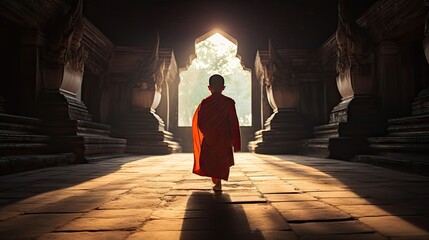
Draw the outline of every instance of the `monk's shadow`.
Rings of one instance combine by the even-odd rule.
[[[188,200],[185,215],[183,221],[180,239],[183,240],[195,239],[226,240],[237,240],[241,239],[252,240],[263,240],[264,238],[259,230],[252,230],[244,210],[241,204],[237,204],[231,203],[231,199],[229,194],[220,192],[209,192],[197,191],[192,193]]]

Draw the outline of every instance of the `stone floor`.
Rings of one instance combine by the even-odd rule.
[[[193,159],[191,154],[176,154],[164,156],[146,156],[118,158],[87,164],[48,168],[0,177],[0,239],[41,239],[45,240],[82,239],[143,239],[158,240],[181,239],[185,240],[204,239],[282,239],[377,240],[381,239],[412,240],[429,239],[429,178],[358,163],[288,155],[274,156],[239,153],[236,157],[236,166],[231,168],[230,182],[224,182],[224,191],[220,194],[212,193],[210,179],[191,174]]]

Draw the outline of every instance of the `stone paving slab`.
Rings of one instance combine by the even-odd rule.
[[[299,201],[297,202],[275,202],[271,203],[272,205],[280,211],[284,210],[285,211],[291,210],[308,209],[312,209],[308,211],[312,211],[314,209],[325,208],[331,206],[327,204],[319,201]]]
[[[387,216],[382,216],[380,217],[368,217],[360,218],[359,220],[382,234],[389,237],[402,236],[410,236],[429,235],[429,217],[409,217]]]
[[[88,217],[76,219],[70,222],[65,225],[55,229],[55,231],[102,231],[121,230],[130,231],[135,229],[143,223],[139,217],[125,216],[127,217],[103,218],[88,218]]]
[[[412,209],[402,207],[394,205],[377,205],[379,206],[373,205],[340,205],[342,206],[337,206],[339,209],[350,214],[351,215],[356,218],[366,217],[387,216],[395,215],[398,216],[411,216],[420,215],[422,214]]]
[[[347,198],[341,197],[343,198],[323,198],[322,201],[335,206],[340,205],[385,205],[390,204],[390,201],[367,198],[351,197]]]
[[[291,228],[299,236],[313,236],[339,234],[354,234],[373,233],[374,230],[361,223],[357,221],[343,221],[341,222],[310,222],[306,223],[290,224]]]
[[[34,215],[21,215],[11,219],[4,221],[0,222],[0,235],[2,240],[13,239],[13,240],[20,239],[33,239],[43,234],[53,231],[57,227],[62,225],[78,217],[81,214],[36,214]]]
[[[264,198],[271,202],[287,202],[306,201],[317,201],[318,199],[310,195],[306,194],[264,194]]]
[[[217,240],[221,239],[228,240],[239,239],[254,240],[258,240],[262,239],[267,240],[298,240],[297,236],[291,231],[263,231],[245,232],[241,231],[233,232],[227,232],[219,233],[221,232],[203,231],[154,231],[148,232],[143,231],[132,234],[127,240],[139,240],[143,239],[158,240],[184,240],[182,239],[191,240]]]
[[[284,210],[286,209],[279,210],[280,212],[288,222],[298,222],[319,221],[331,221],[335,220],[339,221],[344,220],[350,220],[351,216],[344,212],[333,207],[328,206],[330,207],[312,209],[310,212],[306,209]]]
[[[45,234],[36,239],[38,240],[122,240],[128,237],[130,233],[126,231],[106,231],[104,232],[101,231],[97,232],[61,232],[51,233]]]
[[[0,239],[100,239],[265,239],[308,239],[353,240],[357,239],[374,240],[384,239],[415,240],[428,239],[429,196],[428,191],[429,178],[357,163],[289,155],[268,155],[240,153],[236,155],[236,165],[231,168],[230,181],[223,183],[223,193],[215,193],[211,190],[212,184],[210,179],[192,174],[193,158],[191,154],[175,154],[163,156],[138,156],[110,159],[88,164],[65,166],[0,176]]]
[[[332,234],[326,235],[304,236],[305,237],[300,238],[300,240],[388,240],[388,239],[379,234],[375,234],[371,233],[368,234],[364,233],[362,234],[340,234],[330,235]]]

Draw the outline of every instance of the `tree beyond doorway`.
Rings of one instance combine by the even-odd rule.
[[[178,107],[178,123],[179,127],[184,127],[191,126],[192,118],[194,112],[201,100],[207,97],[210,93],[207,88],[209,77],[214,74],[221,74],[225,79],[226,88],[223,94],[234,99],[236,103],[236,108],[240,126],[251,126],[252,121],[251,102],[251,72],[243,67],[240,59],[237,55],[237,44],[233,42],[218,32],[216,32],[196,42],[195,47],[195,54],[196,56],[186,70],[180,73],[180,77]]]

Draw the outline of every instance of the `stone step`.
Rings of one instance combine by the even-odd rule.
[[[248,147],[249,151],[257,153],[266,154],[293,154],[297,153],[303,141],[299,140],[291,141],[273,142],[269,142],[257,140],[249,142]]]
[[[47,153],[50,151],[49,146],[47,143],[0,143],[0,156],[18,155],[37,154],[42,154]]]
[[[305,147],[310,148],[319,148],[328,149],[329,139],[330,138],[314,138],[312,139],[307,139],[305,142]]]
[[[265,141],[281,141],[296,140],[300,140],[305,138],[309,136],[299,129],[294,129],[293,131],[289,131],[271,130],[261,130],[256,132],[256,138]]]
[[[313,128],[313,131],[325,131],[329,130],[338,129],[339,123],[329,123],[331,124],[327,124],[316,126]]]
[[[50,167],[61,165],[70,164],[76,163],[76,155],[72,153],[59,153],[55,154],[50,154],[28,155],[15,155],[3,157],[0,156],[0,175],[8,174],[30,170],[41,168]]]
[[[35,135],[19,134],[1,133],[0,131],[0,143],[20,143],[24,142],[41,143],[48,143],[50,138],[48,136],[42,135]]]
[[[338,137],[339,135],[339,123],[332,123],[334,124],[329,124],[317,126],[313,128],[313,134],[315,138],[325,138]]]
[[[36,125],[41,123],[41,121],[40,119],[22,116],[13,115],[4,113],[0,113],[0,122],[11,123],[19,124],[23,124]]]
[[[67,142],[71,143],[75,143],[96,144],[126,144],[126,139],[116,138],[106,137],[98,135],[83,134],[81,135],[73,136],[69,136],[53,137],[53,139],[54,143],[56,139],[66,140]]]
[[[150,142],[149,141],[142,144],[128,144],[127,147],[126,152],[130,153],[143,154],[152,154],[159,155],[168,154],[172,153],[177,143],[173,144],[172,144],[168,141],[161,141],[163,142],[158,141],[154,141]]]
[[[389,136],[385,137],[370,138],[368,139],[370,148],[379,153],[411,153],[415,154],[428,155],[429,159],[429,136]]]
[[[426,115],[410,116],[398,118],[390,119],[388,121],[389,126],[392,125],[400,125],[419,124],[425,124],[429,123],[429,114],[424,114]]]
[[[45,128],[49,134],[54,135],[64,135],[73,134],[71,135],[80,134],[99,135],[107,137],[110,135],[110,126],[108,125],[79,120],[56,120],[52,121],[47,121],[45,124]]]
[[[381,137],[369,138],[368,140],[372,145],[372,143],[376,144],[389,143],[408,144],[429,144],[429,136],[388,136],[386,137]]]
[[[397,125],[389,125],[388,130],[389,134],[395,135],[399,135],[403,133],[407,134],[408,133],[425,134],[429,135],[429,122],[427,123],[421,123]]]
[[[415,174],[419,174],[429,176],[429,162],[424,159],[420,158],[412,159],[409,155],[405,156],[386,156],[364,155],[356,155],[351,161],[366,163],[384,167],[393,169],[406,172],[410,172]]]
[[[35,132],[40,132],[40,126],[42,121],[38,119],[34,118],[27,117],[0,113],[0,132],[7,133],[20,133],[27,134]]]
[[[18,124],[14,123],[0,122],[0,133],[11,133],[20,134],[29,134],[37,132],[41,132],[40,131],[39,127],[32,125]]]
[[[84,144],[84,148],[83,153],[85,156],[85,158],[90,157],[93,155],[101,154],[105,155],[110,154],[118,154],[123,153],[125,148],[126,148],[126,144],[109,144],[105,143],[103,144]]]
[[[424,144],[404,143],[403,144],[397,143],[370,143],[369,146],[371,149],[375,149],[378,152],[393,152],[391,153],[399,152],[418,153],[425,154],[429,154],[429,144]]]

